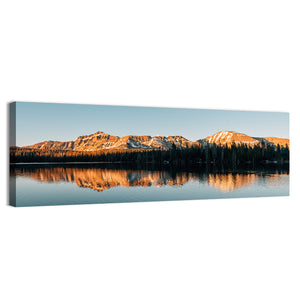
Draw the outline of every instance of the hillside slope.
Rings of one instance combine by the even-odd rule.
[[[241,145],[249,145],[247,146],[264,145],[277,146],[278,144],[285,147],[287,144],[289,148],[289,139],[280,138],[274,137],[252,137],[245,134],[239,133],[232,131],[220,131],[215,134],[211,136],[206,137],[203,141],[208,143],[211,144],[215,144],[219,145],[224,146],[226,145],[230,147],[234,142],[236,146]]]
[[[256,145],[260,145],[283,146],[289,145],[289,139],[278,138],[274,137],[251,137],[245,134],[232,131],[220,131],[213,135],[197,141],[191,141],[181,136],[149,136],[145,135],[141,136],[137,136],[131,135],[120,137],[99,131],[90,135],[79,136],[75,141],[68,141],[64,142],[56,141],[46,141],[25,147],[28,149],[53,150],[68,150],[83,151],[116,150],[139,149],[153,149],[170,150],[174,146],[178,149],[185,149],[194,147],[198,147],[201,145],[214,144],[224,146],[226,145],[230,147],[234,143],[237,145],[247,145],[252,147]]]
[[[168,150],[172,148],[174,143],[177,149],[182,149],[200,145],[200,142],[193,142],[188,140],[181,136],[167,136],[169,137],[161,136],[134,136],[132,135],[120,137],[107,134],[99,131],[93,134],[84,136],[80,136],[74,141],[63,142],[55,141],[47,141],[28,146],[26,148],[36,149],[51,150],[69,150],[86,151],[109,150],[143,149],[157,149]]]

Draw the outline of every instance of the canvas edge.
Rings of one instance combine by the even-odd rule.
[[[9,161],[8,168],[8,175],[10,171],[10,156],[9,154],[11,145],[12,146],[16,146],[16,107],[17,101],[13,101],[8,103],[8,146],[9,144],[8,151],[8,163]],[[8,202],[7,204],[11,206],[16,207],[16,179],[17,178],[8,176]]]

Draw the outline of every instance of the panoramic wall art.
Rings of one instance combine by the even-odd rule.
[[[283,196],[289,195],[289,114],[280,112],[242,111],[172,108],[69,104],[20,102],[11,102],[10,107],[10,151],[9,204],[16,207],[55,205],[134,202],[180,200]]]

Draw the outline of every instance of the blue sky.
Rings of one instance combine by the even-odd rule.
[[[196,140],[213,134],[221,130],[230,130],[258,137],[271,136],[289,138],[289,113],[271,112],[242,111],[169,108],[91,105],[44,103],[24,102],[17,102],[16,109],[16,146],[24,146],[47,140],[65,141],[74,140],[81,135],[85,135],[100,131],[119,136],[130,135],[181,135],[190,140]]]

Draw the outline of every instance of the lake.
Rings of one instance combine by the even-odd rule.
[[[289,169],[267,168],[227,171],[222,169],[204,168],[199,167],[186,170],[175,170],[167,167],[145,167],[103,164],[22,164],[10,166],[10,201],[13,206],[34,206],[80,204],[105,203],[114,203],[156,201],[203,199],[285,196],[289,196]]]

